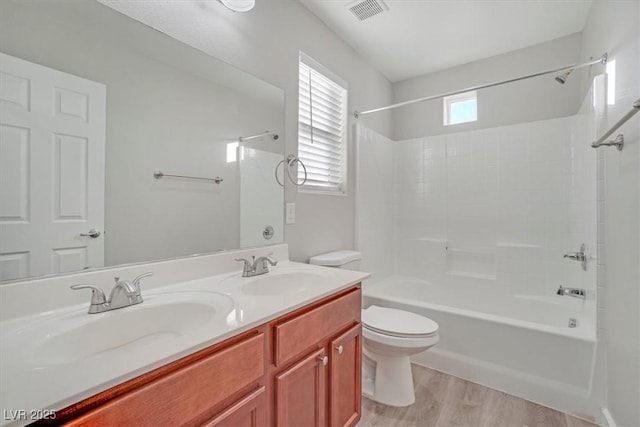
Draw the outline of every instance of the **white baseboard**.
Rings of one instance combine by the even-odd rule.
[[[609,408],[601,408],[602,416],[603,414],[604,427],[617,427],[617,425],[612,415],[608,409]]]

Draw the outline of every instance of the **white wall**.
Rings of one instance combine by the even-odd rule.
[[[398,140],[516,124],[572,115],[578,111],[582,97],[578,76],[572,75],[563,86],[555,82],[552,76],[534,78],[478,91],[478,118],[476,122],[443,127],[443,111],[441,99],[434,100],[399,108],[393,111],[393,139]],[[403,81],[393,84],[394,103],[490,83],[576,63],[580,52],[581,34],[577,33],[562,38],[482,60]],[[599,55],[604,52],[595,52],[591,55]]]
[[[640,317],[640,175],[640,117],[636,116],[618,131],[625,136],[625,149],[620,152],[612,148],[600,148],[604,152],[599,166],[600,202],[599,209],[601,229],[598,252],[603,266],[598,276],[600,343],[606,353],[606,381],[607,407],[618,426],[640,426]],[[583,32],[581,60],[608,50],[610,61],[616,60],[616,78],[615,105],[608,105],[607,125],[613,124],[631,108],[631,104],[640,97],[640,1],[613,1],[595,0]]]
[[[119,0],[101,0],[102,2],[176,38],[230,63],[284,89],[286,93],[286,153],[297,152],[298,56],[301,50],[348,82],[349,95],[349,111],[389,104],[392,99],[390,82],[364,60],[316,17],[297,1],[287,0],[258,1],[254,9],[247,13],[234,13],[226,9],[217,1],[164,2],[160,4]],[[289,246],[292,260],[307,261],[310,256],[336,249],[354,247],[354,176],[353,144],[350,136],[349,151],[348,196],[329,196],[300,193],[290,184],[286,187],[285,200],[296,203],[296,224],[285,227],[285,239]],[[384,135],[390,135],[390,114],[378,114],[374,117],[362,118],[362,122]]]
[[[563,253],[577,251],[581,243],[595,250],[596,238],[595,152],[588,146],[593,134],[592,114],[403,141],[395,143],[395,160],[397,272],[444,284],[485,282],[512,294],[528,294],[553,297],[559,285],[587,288],[595,292],[595,265],[586,274],[577,263],[563,259]],[[594,308],[596,302],[590,301],[587,306]],[[362,209],[365,214],[372,209]]]

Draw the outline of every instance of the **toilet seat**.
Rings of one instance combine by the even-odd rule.
[[[364,328],[376,333],[389,336],[401,338],[428,338],[437,335],[438,331],[438,324],[429,318],[410,312],[373,305],[362,311],[362,324]]]

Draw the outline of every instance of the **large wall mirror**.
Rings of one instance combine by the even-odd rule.
[[[94,0],[37,1],[3,0],[0,6],[0,283],[38,276],[279,243],[283,242],[283,189],[275,178],[276,165],[284,158],[284,91],[134,20]]]

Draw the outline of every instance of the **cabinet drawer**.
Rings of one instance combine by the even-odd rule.
[[[274,351],[275,364],[279,365],[326,339],[341,329],[360,321],[361,295],[360,289],[355,289],[334,300],[330,301],[307,312],[278,324],[274,327],[275,353]]]
[[[203,427],[262,427],[267,425],[266,416],[266,389],[264,385],[262,387],[243,398],[216,416],[215,418],[203,425]]]
[[[87,425],[96,426],[142,425],[156,426],[161,425],[182,425],[203,414],[219,403],[253,383],[261,380],[264,373],[264,335],[262,333],[202,359],[184,368],[169,374],[131,392],[118,397],[95,409],[70,421],[68,425],[77,426]]]

